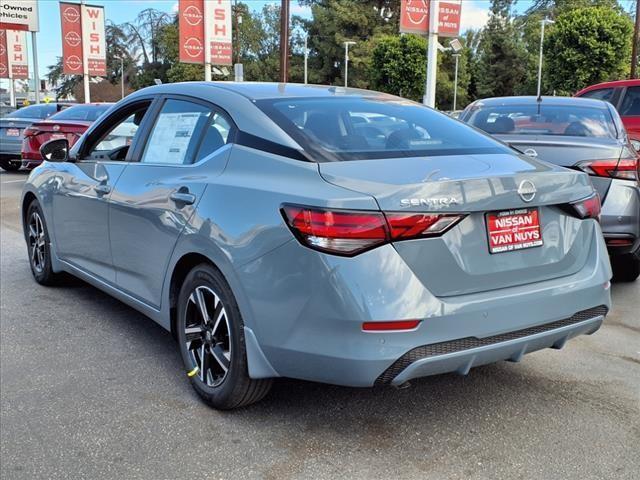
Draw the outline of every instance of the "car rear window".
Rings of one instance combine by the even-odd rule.
[[[537,135],[576,136],[588,137],[617,138],[617,132],[613,119],[609,111],[605,108],[585,107],[573,105],[549,105],[530,104],[526,105],[472,106],[470,113],[465,115],[466,122],[491,134]]]
[[[315,161],[333,161],[420,156],[433,156],[511,152],[507,147],[451,118],[414,102],[398,99],[387,99],[359,97],[341,97],[337,98],[305,98],[260,100],[257,105],[307,151]]]
[[[56,113],[57,109],[55,103],[50,105],[36,105],[24,107],[14,111],[7,115],[6,118],[31,118],[44,119]]]
[[[92,122],[96,120],[112,106],[109,103],[104,105],[79,105],[68,108],[52,116],[51,118],[57,120],[69,120],[90,121]]]

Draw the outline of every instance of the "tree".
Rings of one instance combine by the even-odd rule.
[[[604,6],[580,8],[566,11],[558,16],[555,24],[549,28],[549,34],[545,40],[546,62],[546,77],[550,86],[561,94],[570,94],[588,85],[604,81],[625,78],[629,72],[629,61],[632,41],[633,23],[630,17],[619,9]]]
[[[515,0],[492,0],[489,20],[482,33],[482,37],[479,44],[477,81],[476,86],[478,95],[482,97],[503,96],[510,96],[516,94],[526,78],[525,61],[526,53],[520,36],[514,25],[513,18],[510,13]]]
[[[418,101],[423,97],[425,85],[425,58],[426,40],[422,37],[410,34],[401,36],[397,35],[382,37],[376,40],[375,46],[372,50],[372,57],[369,72],[371,88]]]
[[[107,47],[106,58],[107,71],[106,80],[112,84],[119,84],[121,77],[121,63],[119,58],[123,58],[125,74],[129,71],[129,76],[134,73],[136,68],[134,60],[131,55],[128,48],[128,39],[122,27],[107,20],[105,27],[105,42]],[[76,88],[82,85],[83,79],[82,75],[64,75],[63,68],[62,58],[58,57],[57,63],[48,67],[47,79],[51,84],[56,85],[56,97],[59,99],[74,97],[80,101],[84,101],[84,93],[82,88]],[[112,101],[120,98],[120,90],[117,90],[117,97],[114,93],[113,97],[104,98],[100,101]],[[95,88],[91,87],[91,98],[94,98],[93,92]],[[81,91],[80,100],[75,93]],[[127,77],[124,82],[127,83]]]

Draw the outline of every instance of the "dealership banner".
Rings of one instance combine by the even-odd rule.
[[[103,7],[72,3],[60,2],[60,8],[63,54],[63,73],[67,75],[81,75],[86,73],[92,76],[106,76],[105,16]],[[89,71],[84,71],[85,62]]]
[[[83,54],[86,59],[86,64],[88,68],[88,74],[92,76],[106,76],[106,54],[105,31],[105,16],[103,7],[82,4],[81,8],[82,36]]]
[[[39,31],[38,12],[38,4],[37,0],[0,0],[0,30]]]
[[[63,73],[66,75],[83,75],[83,59],[81,15],[80,4],[64,3],[60,3],[60,11],[62,30]]]
[[[208,45],[210,53],[211,63],[217,65],[232,65],[232,49],[231,0],[179,0],[179,58],[182,63],[205,64],[205,49]],[[205,30],[208,30],[208,38],[205,40]]]
[[[6,30],[0,30],[0,79],[5,79],[9,78],[9,68],[7,50],[7,41]]]
[[[413,33],[423,35],[429,34],[430,0],[401,0],[400,32],[405,33]],[[438,34],[441,36],[447,36],[454,37],[459,35],[462,4],[460,0],[439,1],[438,24]]]
[[[179,0],[179,45],[180,43],[179,58],[180,62],[204,64],[204,4],[203,0]]]
[[[210,26],[209,31],[210,35],[208,41],[211,51],[211,63],[217,65],[232,65],[232,34],[231,17],[232,13],[230,0],[212,0],[208,12],[210,19]]]
[[[7,55],[8,59],[8,65],[10,73],[10,77],[14,79],[28,79],[28,69],[27,44],[26,31],[20,31],[6,30]]]
[[[439,6],[438,29],[438,36],[455,37],[459,36],[460,30],[460,24],[462,4],[462,0],[440,1]]]

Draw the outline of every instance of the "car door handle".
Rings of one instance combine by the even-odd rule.
[[[170,194],[170,199],[177,203],[185,205],[190,205],[194,204],[196,200],[196,195],[192,194],[187,191],[178,191]]]
[[[110,193],[111,191],[111,186],[104,184],[98,184],[93,187],[93,188],[98,194],[105,195]]]

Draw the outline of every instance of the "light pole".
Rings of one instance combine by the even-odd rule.
[[[462,55],[459,53],[454,53],[453,56],[455,59],[455,63],[454,84],[453,105],[452,111],[456,111],[457,99],[457,91],[458,79],[458,75],[459,57]]]
[[[124,58],[121,56],[116,56],[112,57],[120,60],[121,68],[121,98],[124,98]]]
[[[308,84],[308,34],[305,33],[304,42],[304,84]]]
[[[551,24],[556,23],[548,18],[544,18],[546,19],[541,20],[541,33],[540,40],[539,59],[538,72],[537,93],[537,97],[540,98],[541,94],[541,79],[542,73],[543,51],[543,47],[545,27],[547,24]]]
[[[344,77],[345,83],[345,87],[349,86],[348,85],[348,67],[349,57],[348,53],[350,44],[351,45],[355,45],[357,43],[354,41],[346,41],[344,42],[345,48],[345,79]]]

